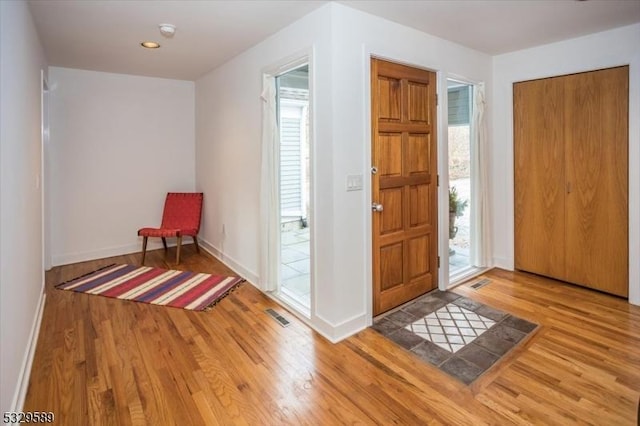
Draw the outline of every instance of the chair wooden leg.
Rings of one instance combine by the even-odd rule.
[[[195,246],[197,253],[200,253],[199,245],[198,243],[197,236],[193,236],[193,238]]]
[[[179,264],[180,262],[180,254],[181,248],[182,236],[178,236],[177,239],[177,243],[176,260],[176,264]]]
[[[167,250],[167,246],[166,239],[165,237],[160,238],[162,239],[162,241],[164,248],[165,252]]]
[[[144,265],[145,258],[146,254],[147,244],[148,237],[144,236],[146,237],[143,237],[142,257],[141,265]]]

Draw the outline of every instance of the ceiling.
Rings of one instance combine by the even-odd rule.
[[[50,65],[63,67],[188,80],[194,80],[324,4],[327,1],[205,1],[91,0],[62,1],[56,0],[35,0],[28,3]],[[176,25],[175,35],[170,40],[161,36],[158,27],[162,22]],[[161,44],[161,49],[144,49],[139,44],[146,40],[156,41]]]
[[[367,12],[492,55],[504,53],[593,33],[640,22],[640,0],[590,0],[586,1],[564,0],[431,0],[427,1],[341,1],[342,4]]]
[[[307,0],[230,1],[124,1],[102,0],[87,1],[31,0],[29,5],[50,65],[82,69],[189,80],[194,80],[327,2]],[[367,12],[492,55],[498,54],[640,22],[640,0],[593,0],[585,1],[563,0],[484,0],[376,1],[339,1],[344,5]],[[171,23],[177,27],[174,38],[167,39],[160,35],[158,27],[162,23]],[[153,50],[142,49],[138,43],[148,40],[158,41],[163,47]]]

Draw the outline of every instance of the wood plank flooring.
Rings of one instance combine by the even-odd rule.
[[[453,291],[541,325],[536,334],[468,387],[411,355],[370,328],[333,345],[246,282],[209,312],[196,312],[55,290],[53,285],[112,263],[139,263],[137,254],[55,268],[47,274],[47,300],[24,411],[53,411],[59,425],[224,425],[445,424],[458,425],[507,424],[561,424],[636,425],[640,387],[640,309],[621,299],[528,274],[494,270],[483,275],[492,282],[476,291],[465,284]],[[208,255],[196,255],[188,245],[180,269],[227,274],[232,271]],[[148,252],[146,265],[172,268],[173,251],[165,256],[163,251]],[[263,311],[272,307],[292,321],[290,327],[282,328]]]

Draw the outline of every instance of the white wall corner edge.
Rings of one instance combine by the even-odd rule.
[[[40,329],[42,321],[44,308],[46,299],[46,294],[43,289],[40,296],[29,336],[28,343],[19,374],[17,385],[11,405],[10,412],[18,412],[22,411],[28,389],[31,371],[36,349]]]
[[[335,324],[318,315],[314,316],[309,325],[316,331],[331,342],[335,344],[367,328],[367,321],[368,317],[365,311],[337,324]]]
[[[223,263],[255,287],[257,288],[258,276],[255,272],[251,271],[243,266],[234,259],[224,253],[206,240],[201,238],[199,240],[201,249],[202,248],[208,253]]]
[[[514,259],[510,258],[502,257],[494,257],[493,262],[493,266],[491,267],[499,268],[511,271],[515,271]]]

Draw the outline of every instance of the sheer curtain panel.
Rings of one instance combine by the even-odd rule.
[[[485,115],[486,104],[484,83],[473,85],[473,100],[474,104],[471,134],[472,165],[471,169],[472,177],[471,181],[473,198],[471,220],[472,239],[471,258],[471,265],[478,267],[486,267],[491,266],[491,242],[488,188],[488,162],[487,131]]]
[[[279,133],[277,119],[276,81],[274,76],[263,75],[263,89],[261,97],[262,103],[262,149],[260,207],[260,264],[259,287],[264,291],[276,291],[279,275],[280,254],[279,249],[279,196],[278,189],[279,175]]]

